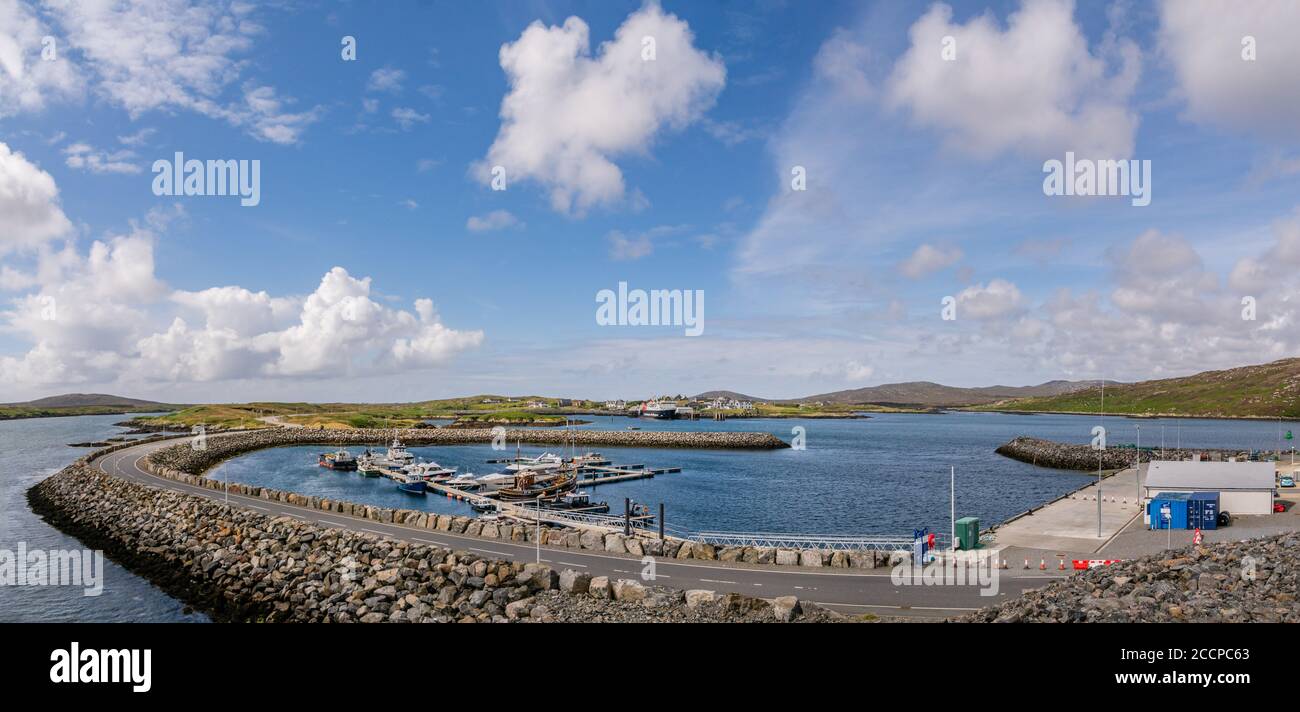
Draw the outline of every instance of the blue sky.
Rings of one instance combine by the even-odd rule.
[[[277,3],[1,3],[0,96],[0,322],[0,402],[72,390],[108,390],[167,400],[407,400],[494,391],[619,398],[727,387],[765,397],[790,397],[892,381],[930,380],[957,385],[1024,384],[1059,378],[1144,379],[1294,356],[1296,293],[1299,90],[1288,70],[1300,60],[1300,15],[1292,3],[1080,3],[723,2]],[[1134,208],[1126,198],[1044,196],[1042,164],[1069,151],[1094,158],[1151,160],[1152,204]],[[179,150],[188,158],[260,160],[261,204],[247,208],[231,197],[153,195],[151,165]],[[599,326],[593,296],[623,281],[635,288],[704,290],[706,331],[691,338],[679,326]],[[496,160],[507,165],[507,190],[492,191],[483,173]],[[791,167],[807,169],[807,191],[790,190]],[[647,33],[659,43],[653,64],[638,56]],[[342,37],[356,38],[356,61],[341,59]],[[958,302],[956,320],[940,318],[944,296]],[[1243,296],[1258,300],[1255,320],[1241,318]],[[956,39],[952,62],[941,57],[941,37]],[[1258,56],[1240,56],[1247,35]],[[58,56],[42,57],[49,36]]]

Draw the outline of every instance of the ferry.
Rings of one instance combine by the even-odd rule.
[[[321,454],[318,460],[318,465],[324,467],[335,470],[346,471],[356,470],[358,467],[357,459],[349,453],[346,449],[341,449],[336,452]]]
[[[663,402],[656,400],[652,400],[646,402],[641,405],[638,411],[638,415],[642,417],[658,419],[671,419],[675,418],[677,410],[677,404],[669,402]]]
[[[424,494],[427,490],[427,482],[417,474],[407,473],[402,476],[398,481],[398,489],[404,492],[412,494]]]

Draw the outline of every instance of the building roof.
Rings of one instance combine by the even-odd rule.
[[[1246,490],[1271,489],[1275,486],[1275,465],[1271,462],[1154,461],[1148,464],[1145,487],[1172,491],[1187,489]]]

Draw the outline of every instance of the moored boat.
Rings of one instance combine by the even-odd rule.
[[[357,458],[357,472],[364,477],[378,477],[381,473],[381,468],[377,462],[378,458],[372,451],[367,448],[363,454]]]
[[[675,418],[677,410],[677,404],[669,402],[663,402],[656,400],[651,400],[642,404],[637,413],[641,417],[660,419],[671,419]]]
[[[419,476],[427,482],[432,482],[440,484],[444,484],[453,477],[455,476],[456,468],[448,468],[431,461],[432,462],[414,464],[407,466],[404,470],[409,473]]]
[[[345,449],[341,449],[335,452],[320,454],[317,465],[335,470],[346,471],[356,470],[358,467],[357,459]]]
[[[410,473],[404,473],[402,477],[398,481],[398,490],[412,494],[424,494],[427,490],[427,483],[423,478],[416,474]]]
[[[563,465],[563,457],[550,453],[545,453],[535,457],[522,457],[506,467],[506,471],[514,473],[543,471],[557,468]]]
[[[573,474],[546,475],[531,473],[516,474],[513,486],[503,488],[497,491],[496,496],[503,501],[529,501],[541,498],[546,499],[553,498],[576,487],[579,479]]]

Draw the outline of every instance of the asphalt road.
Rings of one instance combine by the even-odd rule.
[[[996,596],[984,596],[979,585],[895,585],[888,570],[774,568],[731,563],[695,561],[685,562],[661,558],[656,560],[653,583],[679,589],[705,589],[723,592],[737,592],[765,598],[790,595],[819,603],[844,613],[937,618],[953,616],[1002,601],[1026,589],[1038,587],[1061,575],[1053,571],[998,570]],[[229,494],[230,505],[249,508],[271,516],[289,516],[322,526],[348,529],[518,561],[537,561],[540,552],[536,546],[389,524],[239,495]],[[141,459],[151,451],[176,443],[164,440],[120,450],[94,460],[92,464],[107,473],[151,486],[174,490],[222,501],[226,493],[192,486],[155,476],[144,469]],[[542,546],[539,558],[559,570],[569,568],[612,578],[642,578],[643,565],[638,558],[627,555]]]

